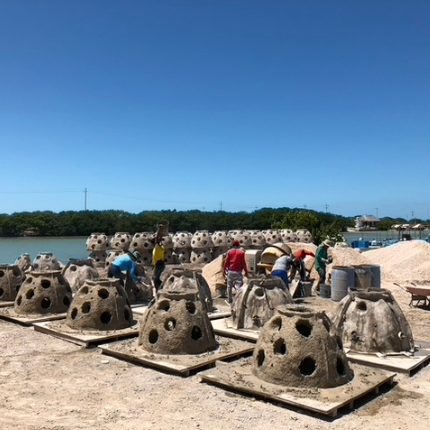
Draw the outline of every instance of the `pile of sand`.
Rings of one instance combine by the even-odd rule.
[[[365,254],[368,260],[373,264],[381,266],[384,281],[403,283],[412,282],[420,284],[430,283],[430,244],[424,241],[418,240],[399,242],[390,246],[374,250],[367,251]]]

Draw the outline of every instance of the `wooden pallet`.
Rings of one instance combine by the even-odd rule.
[[[210,320],[215,333],[224,336],[247,341],[256,342],[261,332],[260,330],[240,329],[235,329],[233,326],[233,322],[231,317],[222,319]]]
[[[16,313],[13,307],[4,307],[0,309],[0,319],[26,326],[30,326],[35,323],[63,319],[66,317],[66,313],[56,314],[28,314],[25,316],[21,314]]]
[[[314,413],[325,415],[333,418],[337,416],[342,408],[353,409],[356,401],[362,402],[364,397],[369,394],[379,394],[380,387],[386,384],[393,384],[395,373],[379,369],[373,369],[355,364],[350,366],[354,372],[354,379],[348,383],[338,387],[328,389],[308,388],[284,387],[266,382],[254,376],[251,369],[252,365],[250,359],[245,359],[241,362],[227,363],[217,363],[216,368],[201,374],[202,381],[230,390],[247,394],[257,398],[261,398],[287,406]]]
[[[350,362],[384,369],[397,372],[405,373],[411,376],[430,363],[430,343],[421,341],[414,341],[417,349],[414,354],[410,356],[404,355],[388,355],[384,357],[380,355],[372,354],[365,354],[348,351],[346,354]]]
[[[137,324],[125,329],[108,331],[86,330],[81,331],[72,329],[65,324],[65,320],[57,321],[34,323],[33,325],[35,330],[72,343],[83,346],[87,348],[98,345],[98,344],[130,337],[137,337],[139,332]]]
[[[174,355],[156,354],[151,352],[147,352],[138,346],[136,339],[113,343],[99,346],[103,354],[111,356],[136,364],[154,368],[163,371],[185,377],[214,366],[217,360],[224,360],[246,356],[252,354],[254,347],[251,343],[228,339],[219,338],[219,342],[220,346],[217,350],[202,354],[194,355]]]

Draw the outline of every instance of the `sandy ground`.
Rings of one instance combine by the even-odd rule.
[[[430,366],[426,366],[412,377],[399,374],[395,377],[395,385],[390,389],[384,389],[381,394],[364,403],[357,402],[356,408],[351,411],[343,411],[336,419],[326,418],[231,392],[202,382],[199,374],[184,378],[126,362],[102,354],[99,348],[84,348],[16,324],[0,320],[0,336],[2,347],[0,369],[1,388],[0,393],[1,412],[0,417],[0,429],[46,430],[81,429],[174,429],[178,430],[203,429],[328,429],[334,426],[338,429],[428,429],[430,414]],[[430,341],[430,311],[409,307],[409,294],[392,284],[383,285],[392,291],[412,326],[414,339]],[[325,309],[329,317],[337,306],[336,302],[315,297],[312,307]]]

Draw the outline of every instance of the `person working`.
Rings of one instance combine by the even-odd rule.
[[[240,247],[239,241],[233,241],[233,247],[227,254],[224,263],[223,269],[223,273],[227,278],[227,300],[230,305],[233,303],[233,287],[239,288],[243,285],[244,281],[243,276],[243,271],[248,278],[248,271],[245,259],[245,253]]]
[[[154,269],[153,272],[153,280],[156,291],[158,291],[161,287],[162,282],[161,279],[161,275],[165,268],[166,258],[166,251],[164,246],[162,243],[162,238],[157,238],[153,251],[152,258],[152,264]]]
[[[138,269],[136,263],[137,260],[141,260],[142,256],[136,251],[134,252],[128,252],[117,257],[109,267],[107,275],[110,278],[114,278],[119,279],[122,286],[125,287],[125,284],[127,276],[130,276],[137,285],[142,281],[138,275]]]
[[[332,245],[332,241],[326,239],[321,243],[317,249],[316,254],[316,269],[318,273],[319,277],[315,290],[317,293],[320,289],[320,285],[325,283],[326,279],[326,265],[331,263],[332,259],[328,255],[328,248]]]
[[[272,277],[277,277],[281,279],[284,283],[287,289],[289,288],[289,273],[293,259],[291,255],[284,254],[276,259],[271,272]]]
[[[311,252],[304,249],[303,249],[295,253],[294,254],[290,275],[290,283],[295,277],[297,272],[299,273],[301,282],[302,281],[306,281],[307,273],[305,264],[304,259],[308,256],[315,257],[315,254]]]

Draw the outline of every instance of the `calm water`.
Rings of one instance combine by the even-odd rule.
[[[22,253],[28,253],[32,260],[41,252],[52,252],[58,260],[64,263],[68,262],[69,258],[86,259],[89,255],[89,251],[86,250],[86,244],[87,237],[54,237],[56,238],[37,237],[4,238],[0,237],[0,263],[12,264]]]

